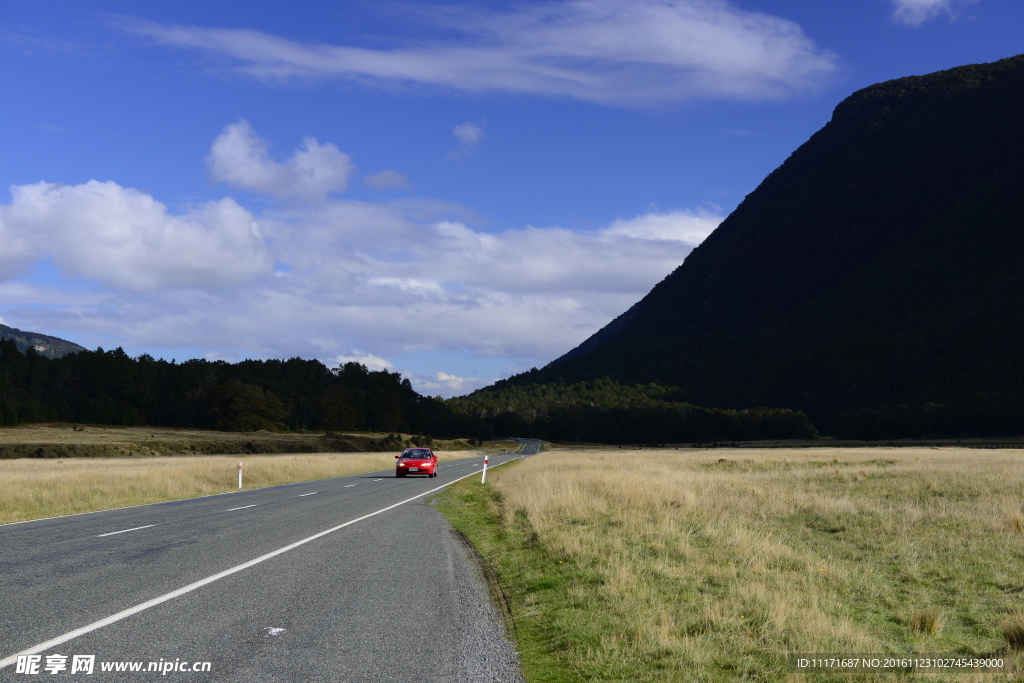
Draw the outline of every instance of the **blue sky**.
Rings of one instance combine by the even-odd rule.
[[[828,120],[837,102],[871,83],[1024,53],[1024,4],[1017,0],[868,0],[848,1],[589,0],[530,3],[232,2],[228,3],[0,1],[0,182],[9,190],[0,199],[0,320],[11,326],[56,335],[82,344],[170,358],[316,357],[331,365],[350,359],[403,372],[425,394],[457,395],[560,356],[627,308],[669,272],[773,169]]]

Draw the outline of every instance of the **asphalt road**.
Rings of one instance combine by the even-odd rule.
[[[481,469],[482,457],[442,462],[438,478],[396,478],[391,470],[159,504],[0,526],[0,681],[53,680],[150,680],[156,677],[192,681],[440,681],[517,680],[515,655],[503,637],[499,619],[471,562],[443,515],[425,503],[431,491]],[[11,657],[28,649],[41,655],[38,675],[19,673]],[[151,661],[164,668],[209,661],[209,671],[145,672]],[[102,662],[142,662],[142,672],[102,672]],[[525,440],[518,456],[491,456],[490,467],[538,451],[538,441]],[[74,655],[95,656],[93,674],[71,673]],[[45,669],[50,655],[65,655],[65,668],[52,675]]]

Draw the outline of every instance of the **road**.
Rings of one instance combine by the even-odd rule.
[[[469,558],[443,516],[425,502],[432,492],[458,478],[481,471],[482,457],[443,462],[437,478],[396,478],[392,470],[95,513],[0,526],[0,681],[32,680],[35,676],[17,672],[14,655],[29,650],[41,655],[39,675],[48,680],[150,680],[149,661],[172,669],[166,676],[191,681],[405,681],[516,680],[515,656],[502,636],[499,620]],[[143,673],[102,672],[103,662],[142,662]],[[538,451],[540,442],[523,439],[519,456],[491,456],[491,467]],[[76,655],[94,656],[94,674],[70,673]],[[66,655],[64,671],[46,672],[47,655]],[[181,671],[198,663],[209,671]]]

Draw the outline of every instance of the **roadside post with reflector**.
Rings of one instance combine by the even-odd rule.
[[[481,482],[482,484],[486,482],[486,474],[488,462],[488,457],[489,456],[485,455]]]
[[[238,471],[238,488],[240,489],[242,488],[242,484],[243,464],[240,460],[237,467]]]

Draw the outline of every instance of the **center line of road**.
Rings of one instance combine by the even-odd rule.
[[[98,535],[95,537],[102,537],[119,534],[152,527],[156,525],[149,525],[127,529]]]
[[[226,510],[229,511],[234,511],[249,508],[258,506],[256,505],[258,504],[253,504],[251,505],[243,506]]]
[[[19,656],[35,654],[48,650],[64,643],[195,590],[199,588],[263,562],[298,547],[351,525],[431,494],[474,474],[468,474],[394,504],[328,529],[216,574],[102,619],[6,657],[0,660],[0,670],[15,663]],[[503,464],[520,458],[513,458]]]
[[[347,488],[348,487],[352,487],[356,485],[354,484],[350,485],[343,486]]]
[[[313,495],[315,495],[319,492],[309,492],[311,493],[301,494],[297,497],[303,497]]]
[[[376,480],[372,480],[375,481],[382,481],[382,479],[374,479]]]

